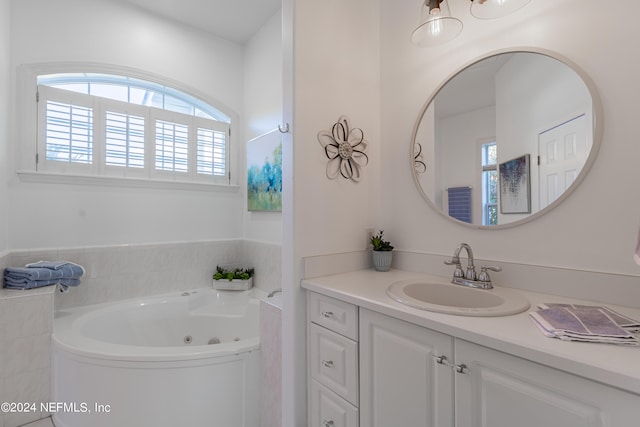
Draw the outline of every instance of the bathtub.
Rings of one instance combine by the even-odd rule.
[[[221,291],[202,289],[137,300],[83,307],[58,312],[54,320],[52,398],[48,408],[57,427],[176,427],[257,427],[259,423],[259,359],[259,302],[266,294],[255,288],[248,291]]]

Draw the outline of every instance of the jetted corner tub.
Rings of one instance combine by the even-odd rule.
[[[255,288],[248,291],[221,291],[202,289],[152,298],[97,305],[62,311],[55,315],[53,338],[53,401],[57,403],[51,415],[57,427],[161,427],[190,426],[258,427],[259,421],[259,320],[260,300],[267,294]]]

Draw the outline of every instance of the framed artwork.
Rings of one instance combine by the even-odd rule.
[[[531,213],[530,178],[530,155],[527,154],[499,164],[500,205],[500,212],[503,214],[512,214]]]
[[[280,132],[276,129],[253,139],[247,142],[247,205],[249,211],[282,211],[282,141]]]

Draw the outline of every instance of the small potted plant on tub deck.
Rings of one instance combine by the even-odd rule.
[[[390,269],[392,260],[392,253],[393,247],[390,242],[384,239],[383,234],[383,230],[380,230],[378,234],[372,235],[370,242],[373,250],[373,261],[376,271],[387,271]]]
[[[217,266],[216,271],[213,276],[213,288],[219,290],[249,290],[252,286],[252,278],[254,274],[254,268],[228,268]]]

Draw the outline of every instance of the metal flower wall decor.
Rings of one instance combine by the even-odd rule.
[[[413,160],[414,164],[414,168],[417,173],[421,174],[426,172],[426,164],[423,157],[422,151],[422,147],[420,143],[416,143],[414,146]]]
[[[368,158],[364,151],[366,150],[367,144],[364,138],[363,131],[359,128],[351,128],[348,118],[342,115],[329,131],[319,131],[317,137],[319,142],[324,148],[326,156],[329,160],[326,170],[326,174],[329,179],[335,179],[341,176],[357,183],[360,179],[360,169],[368,164]]]

